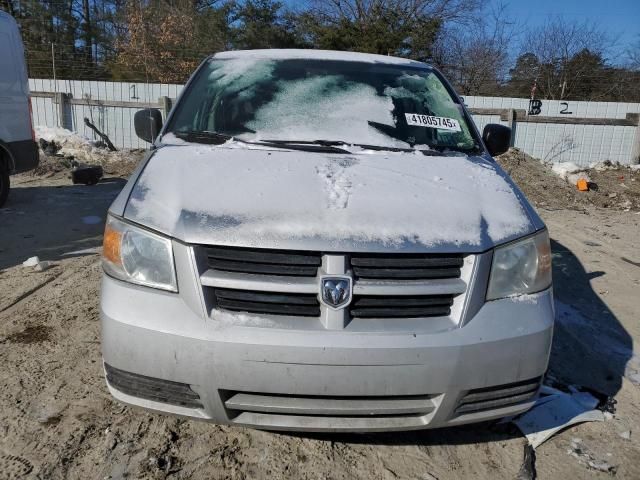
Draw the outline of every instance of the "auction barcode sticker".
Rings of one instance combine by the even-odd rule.
[[[428,127],[433,128],[452,131],[460,132],[461,129],[458,121],[454,119],[443,117],[431,116],[418,114],[406,113],[405,116],[408,125]]]

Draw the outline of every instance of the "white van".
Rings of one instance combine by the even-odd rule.
[[[9,175],[33,169],[38,165],[38,151],[32,127],[28,80],[23,46],[17,23],[10,15],[0,11],[0,208],[4,204],[7,198],[10,186]]]

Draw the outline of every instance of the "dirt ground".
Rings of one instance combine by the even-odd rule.
[[[105,387],[101,366],[98,297],[101,268],[95,248],[99,247],[107,207],[125,182],[120,177],[131,172],[135,159],[112,166],[111,175],[94,187],[71,185],[66,168],[48,169],[13,177],[14,189],[5,208],[0,209],[0,454],[0,478],[78,479],[163,478],[278,479],[397,479],[516,478],[523,459],[524,438],[512,425],[483,424],[422,432],[357,435],[280,434],[196,422],[143,412],[114,402]],[[619,205],[627,200],[637,202],[640,178],[628,169],[615,168],[592,174],[592,180],[600,185],[599,191],[581,194],[527,156],[514,152],[500,160],[537,206],[553,238],[555,287],[559,310],[549,373],[563,382],[589,386],[616,396],[616,414],[604,422],[581,424],[561,432],[537,449],[536,472],[541,479],[640,478],[640,395],[638,386],[640,363],[633,353],[640,331],[640,254],[637,244],[640,222],[638,203]],[[608,462],[616,471],[603,474],[568,453],[576,438],[592,458]],[[55,264],[43,273],[22,267],[21,263],[34,254]],[[583,324],[571,323],[577,311]]]

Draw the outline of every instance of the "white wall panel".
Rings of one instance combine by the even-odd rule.
[[[549,161],[560,162],[570,161],[585,166],[607,160],[628,164],[632,162],[633,146],[639,131],[638,127],[517,122],[515,131],[514,145],[533,156]],[[168,84],[149,84],[137,82],[117,82],[69,80],[29,79],[30,89],[35,92],[64,92],[76,99],[154,103],[161,97],[177,98],[184,85]],[[133,117],[137,108],[72,105],[70,113],[71,127],[76,131],[92,139],[97,139],[94,133],[83,124],[85,116],[110,138],[118,148],[147,148],[147,144],[136,137],[133,126]],[[640,103],[591,102],[569,101],[566,106],[559,101],[543,100],[540,116],[564,117],[613,118],[624,119],[628,113],[640,113]],[[483,108],[528,109],[529,100],[521,98],[468,96],[463,98],[468,107]],[[51,98],[36,97],[32,98],[34,125],[59,126],[57,107]],[[480,133],[487,123],[503,123],[498,115],[473,115]],[[563,109],[572,113],[568,114],[559,113]]]

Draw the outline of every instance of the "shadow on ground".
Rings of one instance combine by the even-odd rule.
[[[62,185],[38,186],[20,185],[11,190],[8,201],[0,211],[0,270],[20,264],[28,258],[37,255],[42,260],[60,260],[64,254],[101,245],[105,219],[108,208],[126,182],[123,178],[107,178],[94,186],[74,185],[70,184]]]
[[[632,338],[617,318],[591,286],[591,280],[603,275],[613,275],[615,272],[587,272],[581,262],[568,248],[556,241],[552,241],[554,286],[557,306],[554,340],[549,368],[549,372],[564,383],[587,386],[613,396],[622,388],[622,381],[629,362],[633,357],[633,345]]]

